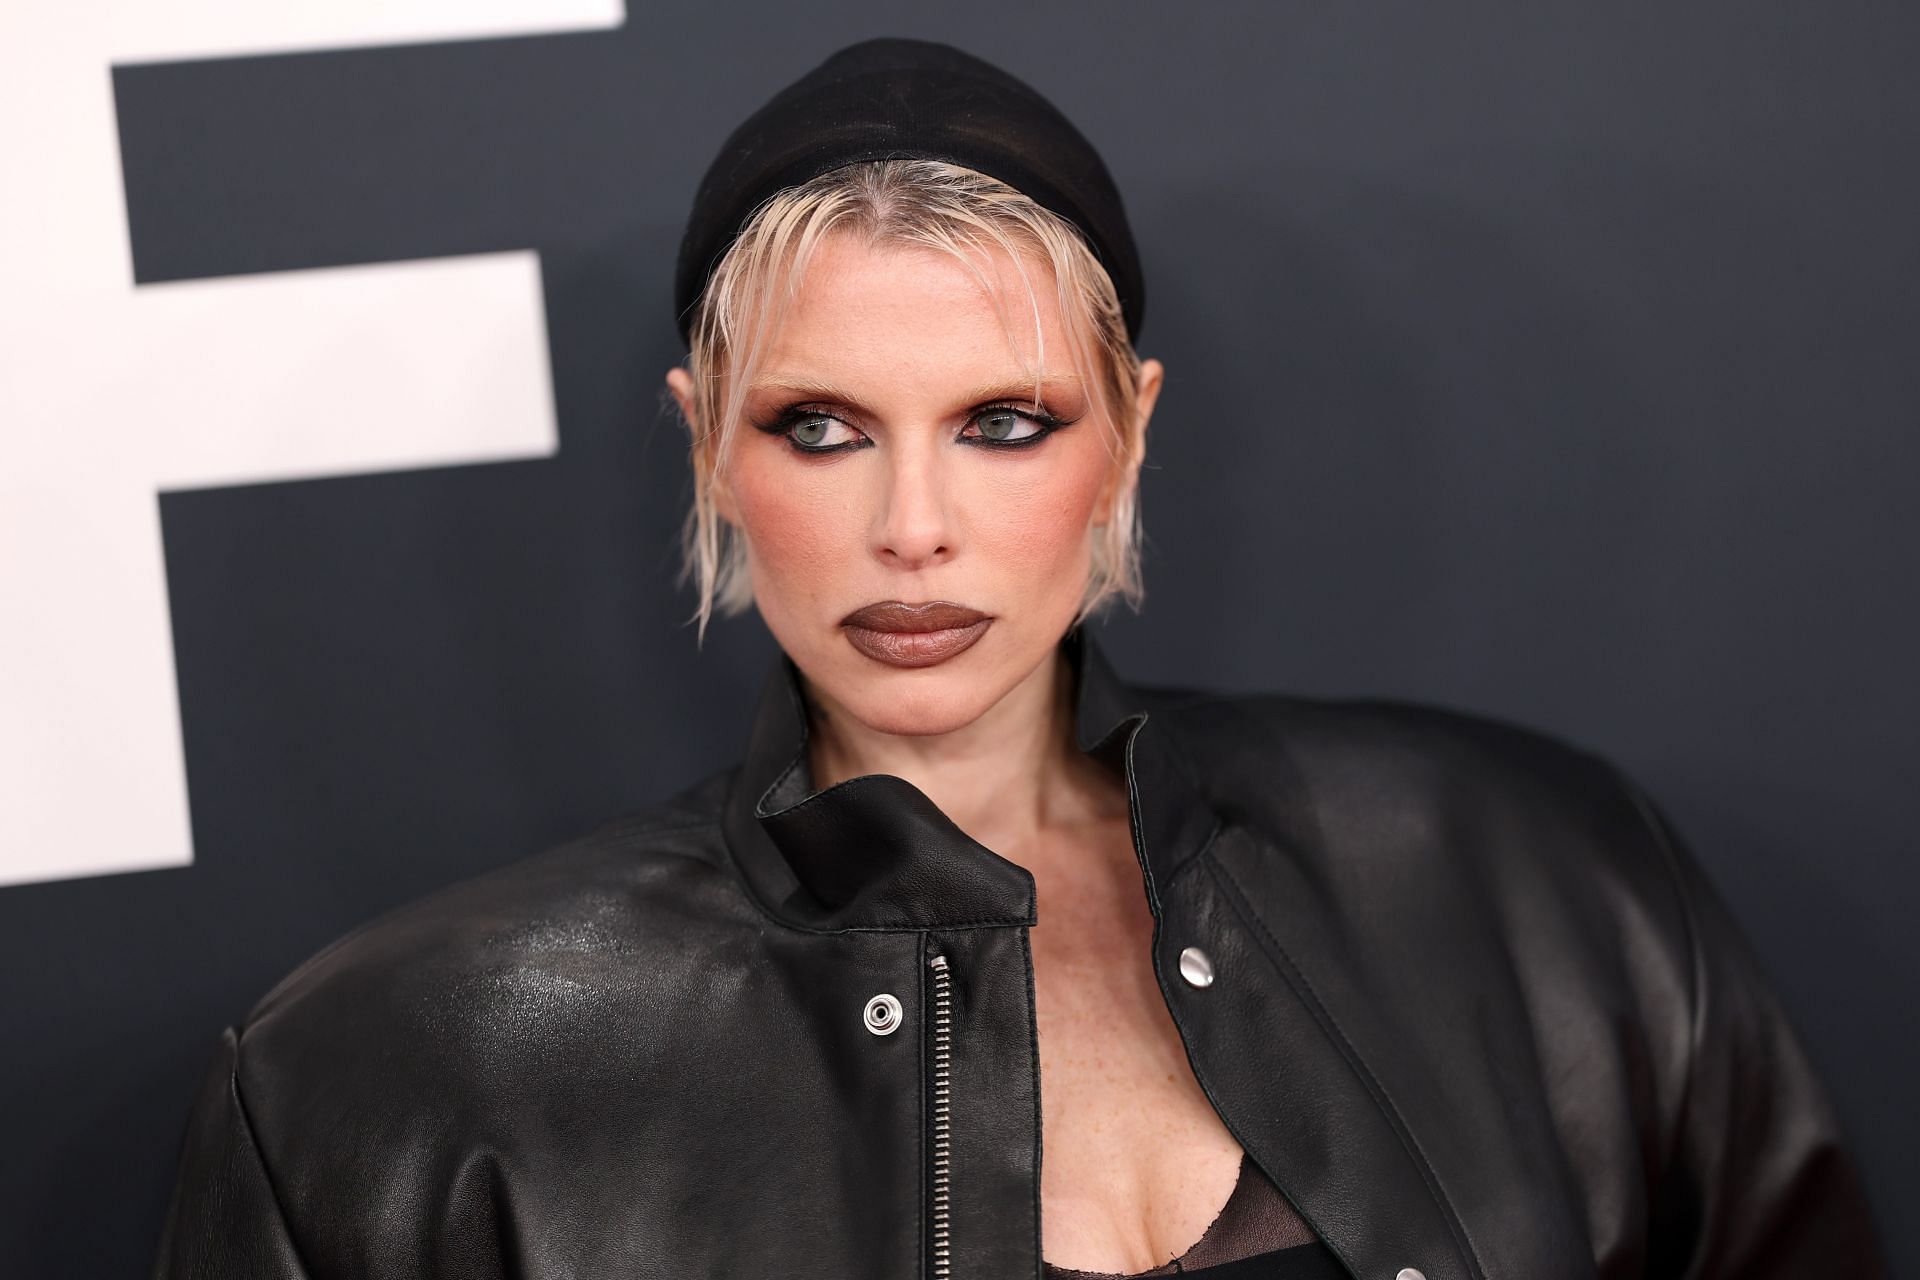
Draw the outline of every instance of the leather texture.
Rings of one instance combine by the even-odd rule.
[[[813,789],[797,672],[782,654],[770,670],[742,762],[641,813],[387,913],[319,951],[223,1034],[191,1118],[154,1275],[162,1280],[558,1277],[1031,1278],[1040,1275],[1040,1097],[1029,930],[1036,918],[1032,876],[967,836],[912,784],[880,774]],[[1525,727],[1417,703],[1198,692],[1125,683],[1083,630],[1064,638],[1076,674],[1077,745],[1125,775],[1160,986],[1199,1081],[1232,1133],[1356,1278],[1387,1280],[1412,1267],[1428,1280],[1884,1276],[1885,1266],[1860,1180],[1808,1058],[1727,908],[1653,802],[1607,760]],[[932,956],[948,961],[946,1132],[937,1138]],[[905,1016],[890,1035],[869,1031],[863,1011],[877,993],[897,996]],[[1184,946],[1207,951],[1215,980],[1197,989],[1178,976]]]

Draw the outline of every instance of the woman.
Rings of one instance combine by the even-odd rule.
[[[753,603],[780,644],[740,764],[649,810],[363,925],[295,971],[224,1037],[192,1124],[157,1274],[171,1276],[1235,1277],[1875,1276],[1884,1273],[1861,1188],[1809,1063],[1724,906],[1647,798],[1605,760],[1518,727],[1421,706],[1147,689],[1120,680],[1081,624],[1109,599],[1138,600],[1136,478],[1163,369],[1134,355],[1145,294],[1118,193],[1085,138],[1026,85],[947,46],[887,39],[847,48],[774,99],[731,136],[695,199],[677,284],[690,360],[667,380],[691,432],[696,494],[686,533],[700,621]]]

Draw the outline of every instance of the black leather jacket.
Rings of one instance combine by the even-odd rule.
[[[783,655],[768,680],[742,763],[641,814],[390,912],[314,955],[224,1035],[192,1119],[156,1275],[226,1278],[765,1277],[877,1280],[1034,1278],[1041,1260],[1039,1079],[1028,930],[1036,919],[1032,876],[969,838],[910,783],[876,774],[813,793],[796,674]],[[1125,771],[1161,988],[1200,1083],[1233,1134],[1361,1280],[1622,1277],[1871,1277],[1885,1274],[1860,1184],[1808,1060],[1723,903],[1644,795],[1604,760],[1513,725],[1415,704],[1185,693],[1123,684],[1089,636],[1073,632],[1079,746]],[[1185,949],[1203,951],[1214,976],[1202,987],[1181,976]]]

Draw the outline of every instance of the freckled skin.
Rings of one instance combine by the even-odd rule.
[[[1031,305],[1013,260],[997,253],[988,274],[1008,302],[1011,338],[975,275],[937,250],[866,245],[840,233],[823,240],[751,395],[730,466],[714,489],[720,515],[745,533],[756,604],[765,623],[801,671],[814,726],[811,763],[818,786],[869,771],[896,773],[921,787],[964,831],[1034,873],[1039,901],[1032,937],[1042,1081],[1042,1220],[1044,1257],[1065,1267],[1127,1273],[1166,1263],[1198,1238],[1232,1190],[1242,1153],[1199,1089],[1150,968],[1151,919],[1132,842],[1123,782],[1072,746],[1071,678],[1056,650],[1090,573],[1090,538],[1115,493],[1137,482],[1138,455],[1117,470],[1107,453],[1099,401],[1073,378],[1067,331],[1045,263],[1026,262],[1038,306]],[[900,670],[875,661],[848,643],[839,624],[851,610],[883,600],[957,602],[995,617],[971,649],[932,667]],[[1021,386],[1009,401],[1031,403],[1033,354],[1044,345],[1048,408],[1073,423],[1026,450],[964,444],[983,386]],[[814,457],[753,426],[798,401],[812,418],[811,444],[869,441],[871,447]],[[1143,360],[1138,420],[1150,416],[1163,370]],[[667,382],[691,417],[691,377],[675,368]],[[797,383],[831,386],[842,399],[776,390]]]

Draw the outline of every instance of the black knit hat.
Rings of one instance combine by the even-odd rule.
[[[924,158],[948,161],[1001,180],[1081,229],[1114,283],[1130,339],[1137,339],[1144,310],[1144,280],[1118,190],[1100,156],[1069,120],[1027,84],[981,59],[939,42],[879,37],[844,48],[771,99],[730,134],[700,184],[680,247],[675,284],[676,319],[683,340],[689,338],[693,311],[707,280],[752,213],[774,193],[845,165],[876,159]]]

